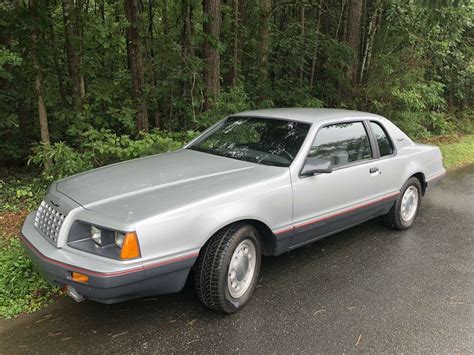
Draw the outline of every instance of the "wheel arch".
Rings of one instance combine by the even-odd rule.
[[[233,225],[238,224],[247,224],[253,226],[257,231],[262,243],[262,249],[263,255],[275,255],[277,246],[276,243],[276,239],[275,235],[272,231],[268,225],[260,220],[249,218],[244,218],[229,223],[223,226],[216,231],[211,235],[209,237],[201,248],[200,252],[203,250],[213,236],[217,234],[224,229],[228,228]]]
[[[401,184],[400,189],[405,183],[405,182],[414,177],[418,179],[422,188],[422,196],[424,196],[426,191],[427,184],[425,174],[423,171],[426,171],[425,167],[419,161],[415,160],[411,160],[406,166],[404,170],[405,170],[404,175],[403,173],[404,180],[401,181]]]
[[[418,179],[419,180],[422,187],[422,194],[424,197],[426,189],[427,185],[426,179],[424,173],[420,172],[418,172],[416,173],[411,175],[410,178],[414,177]]]

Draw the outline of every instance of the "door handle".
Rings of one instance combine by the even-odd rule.
[[[375,167],[371,168],[370,168],[369,172],[371,173],[369,174],[372,174],[380,171],[379,168]]]

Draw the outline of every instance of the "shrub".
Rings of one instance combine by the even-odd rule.
[[[86,152],[82,154],[67,145],[63,142],[59,142],[51,145],[45,144],[41,144],[34,148],[33,153],[28,162],[43,168],[45,177],[49,180],[53,178],[56,179],[64,177],[92,168],[90,154]]]
[[[39,203],[45,192],[49,182],[41,178],[28,176],[28,178],[11,178],[3,180],[0,180],[0,211],[16,212],[22,210],[30,210],[36,207]]]
[[[59,290],[50,285],[35,268],[20,244],[19,239],[14,239],[4,240],[0,246],[0,318],[9,318],[22,313],[29,313],[39,309],[50,300],[53,295],[59,294]]]
[[[104,165],[154,154],[162,153],[179,149],[188,141],[192,140],[199,133],[192,131],[177,133],[172,133],[155,130],[150,133],[143,134],[139,139],[133,139],[127,135],[118,135],[107,129],[94,130],[90,129],[82,134],[82,141],[76,149],[61,142],[50,145],[38,145],[34,150],[29,162],[43,169],[43,178],[48,182]]]
[[[99,166],[111,163],[140,157],[179,149],[182,145],[182,143],[164,135],[157,131],[143,135],[141,139],[135,140],[126,135],[118,136],[109,130],[102,129],[100,130],[90,130],[83,135],[85,139],[80,148],[92,157],[95,166]]]
[[[213,104],[211,109],[201,114],[197,120],[199,123],[201,128],[207,127],[213,124],[227,116],[234,113],[249,110],[251,107],[248,95],[242,86],[236,86],[228,91],[221,93],[218,100]]]

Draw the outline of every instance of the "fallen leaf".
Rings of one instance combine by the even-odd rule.
[[[128,331],[125,331],[114,335],[112,335],[112,338],[116,338],[116,337],[124,335],[128,333]]]
[[[53,337],[63,334],[60,332],[57,333],[48,333],[48,336]]]

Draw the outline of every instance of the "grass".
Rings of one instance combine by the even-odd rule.
[[[446,169],[450,170],[474,163],[474,135],[458,136],[460,135],[453,135],[449,136],[442,136],[433,138],[426,141],[428,143],[438,145],[443,155],[443,161]]]
[[[59,294],[59,290],[48,284],[32,263],[21,246],[17,237],[22,223],[28,212],[36,206],[43,195],[45,187],[43,182],[33,175],[26,175],[14,171],[2,169],[0,173],[0,318],[10,318],[21,314],[33,312],[41,308]],[[443,156],[444,164],[447,169],[454,169],[474,162],[474,135],[463,136],[457,135],[430,138],[424,142],[440,146]]]
[[[23,249],[18,238],[9,238],[8,242],[1,247],[0,254],[0,318],[10,318],[23,313],[30,313],[40,309],[51,300],[53,296],[58,294],[58,289],[50,285],[35,268]]]
[[[14,171],[2,169],[0,173],[0,318],[11,318],[20,314],[33,312],[41,308],[50,301],[59,293],[58,289],[51,286],[36,269],[21,245],[17,236],[29,210],[33,209],[37,204],[37,196],[44,195],[44,187],[37,185],[34,176],[20,174]]]

